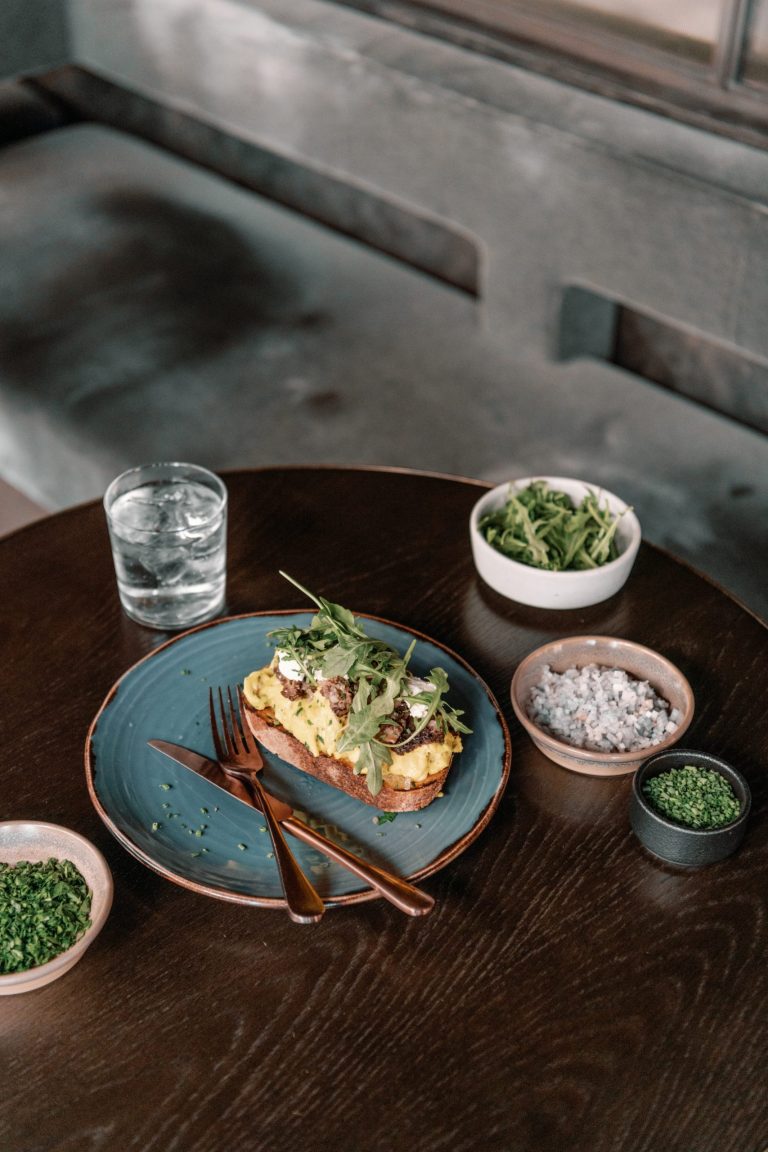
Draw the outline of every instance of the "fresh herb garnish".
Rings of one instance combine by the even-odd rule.
[[[22,861],[14,865],[0,863],[0,974],[24,971],[46,963],[71,947],[90,925],[91,893],[83,876],[72,862],[51,857],[42,863]]]
[[[537,480],[518,492],[511,487],[505,505],[480,518],[479,529],[491,546],[508,557],[524,564],[552,571],[592,569],[603,565],[618,557],[619,552],[615,537],[620,518],[611,513],[606,503],[602,507],[598,495],[591,488],[577,507],[567,494],[551,489],[545,480]]]
[[[693,765],[670,769],[650,778],[643,785],[643,792],[658,811],[672,820],[693,829],[713,829],[729,823],[739,816],[740,804],[728,780],[715,770]]]
[[[403,657],[385,642],[368,636],[360,623],[348,609],[313,594],[286,573],[280,573],[319,608],[308,629],[293,627],[273,630],[268,635],[275,647],[297,666],[310,682],[344,676],[355,689],[346,725],[337,744],[338,753],[360,749],[354,770],[358,775],[365,771],[370,792],[376,796],[383,785],[383,768],[392,764],[392,747],[405,748],[434,718],[442,732],[449,730],[466,734],[471,731],[460,719],[462,712],[449,705],[443,698],[449,688],[448,678],[443,668],[434,668],[424,679],[432,687],[414,695],[408,691],[408,664],[416,643],[412,642]],[[418,701],[424,710],[412,731],[395,745],[388,744],[379,738],[381,728],[394,711],[398,700]]]

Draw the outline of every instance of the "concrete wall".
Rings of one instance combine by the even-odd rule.
[[[556,359],[563,347],[594,347],[601,339],[563,334],[563,323],[592,330],[600,314],[577,315],[562,306],[572,285],[588,290],[570,300],[601,299],[670,325],[707,350],[722,348],[725,357],[714,357],[717,379],[690,391],[695,398],[713,396],[716,407],[759,428],[768,428],[768,154],[569,87],[321,0],[5,0],[0,9],[0,75],[32,75],[66,61],[272,154],[305,172],[328,177],[328,187],[356,189],[381,206],[381,230],[393,236],[392,211],[403,226],[401,248],[416,247],[408,219],[433,223],[476,246],[480,271],[481,318],[491,335],[524,357]],[[338,192],[339,216],[350,216],[350,200]]]
[[[96,73],[295,162],[361,188],[406,210],[442,221],[471,238],[480,249],[482,318],[493,338],[534,359],[557,357],[564,292],[570,284],[669,322],[747,359],[759,375],[768,365],[768,153],[587,94],[321,0],[91,0],[70,0],[74,58]],[[718,404],[738,417],[745,406],[768,419],[768,398],[744,404],[737,381],[718,390]]]
[[[9,77],[32,75],[71,60],[72,53],[69,39],[66,0],[3,0],[0,4],[0,80]]]

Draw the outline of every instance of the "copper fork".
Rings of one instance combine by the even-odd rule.
[[[295,922],[306,923],[318,921],[325,911],[325,905],[315,889],[301,870],[286,841],[268,798],[255,772],[249,772],[248,781],[258,798],[272,841],[289,915]],[[220,726],[217,722],[213,691],[209,688],[209,706],[212,736],[217,758],[224,770],[228,767],[246,771],[250,765],[262,764],[261,754],[247,724],[241,724],[239,713],[235,708],[229,688],[227,687],[228,715],[221,687],[218,691]]]
[[[267,792],[273,811],[282,828],[307,845],[350,871],[404,913],[416,917],[425,915],[431,911],[435,903],[434,898],[404,879],[355,855],[299,818],[288,804]],[[228,764],[221,764],[225,774],[244,783],[253,785],[256,777],[263,767],[263,759],[258,745],[244,716],[246,706],[242,691],[238,686],[237,692],[240,725],[247,738],[250,755],[247,769]]]

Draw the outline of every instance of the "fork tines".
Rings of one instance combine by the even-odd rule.
[[[217,760],[222,761],[230,761],[235,762],[246,757],[255,757],[258,753],[258,745],[243,716],[243,698],[241,690],[237,689],[236,704],[231,689],[226,686],[226,706],[221,686],[217,689],[219,706],[220,724],[217,720],[213,689],[209,688],[209,708],[212,734]]]

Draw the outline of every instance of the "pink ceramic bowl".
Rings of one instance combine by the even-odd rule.
[[[516,715],[538,749],[553,762],[572,771],[595,776],[618,776],[633,772],[651,755],[670,748],[680,740],[690,725],[694,712],[694,696],[689,683],[680,670],[665,657],[657,652],[634,642],[605,636],[577,636],[550,642],[530,653],[518,666],[511,683],[511,702]],[[545,665],[557,672],[563,672],[570,668],[580,668],[588,664],[621,669],[636,679],[648,682],[669,705],[680,712],[680,720],[675,731],[653,746],[631,751],[617,752],[603,752],[571,745],[535,724],[528,715],[526,709],[532,687],[539,682]]]
[[[0,974],[0,995],[10,995],[30,991],[45,986],[66,973],[80,960],[98,935],[106,921],[112,904],[113,884],[111,873],[104,857],[94,845],[79,833],[65,827],[41,821],[16,820],[0,822],[0,862],[13,865],[21,861],[42,862],[52,857],[69,860],[79,869],[91,892],[90,926],[72,946],[46,963],[20,972]]]

